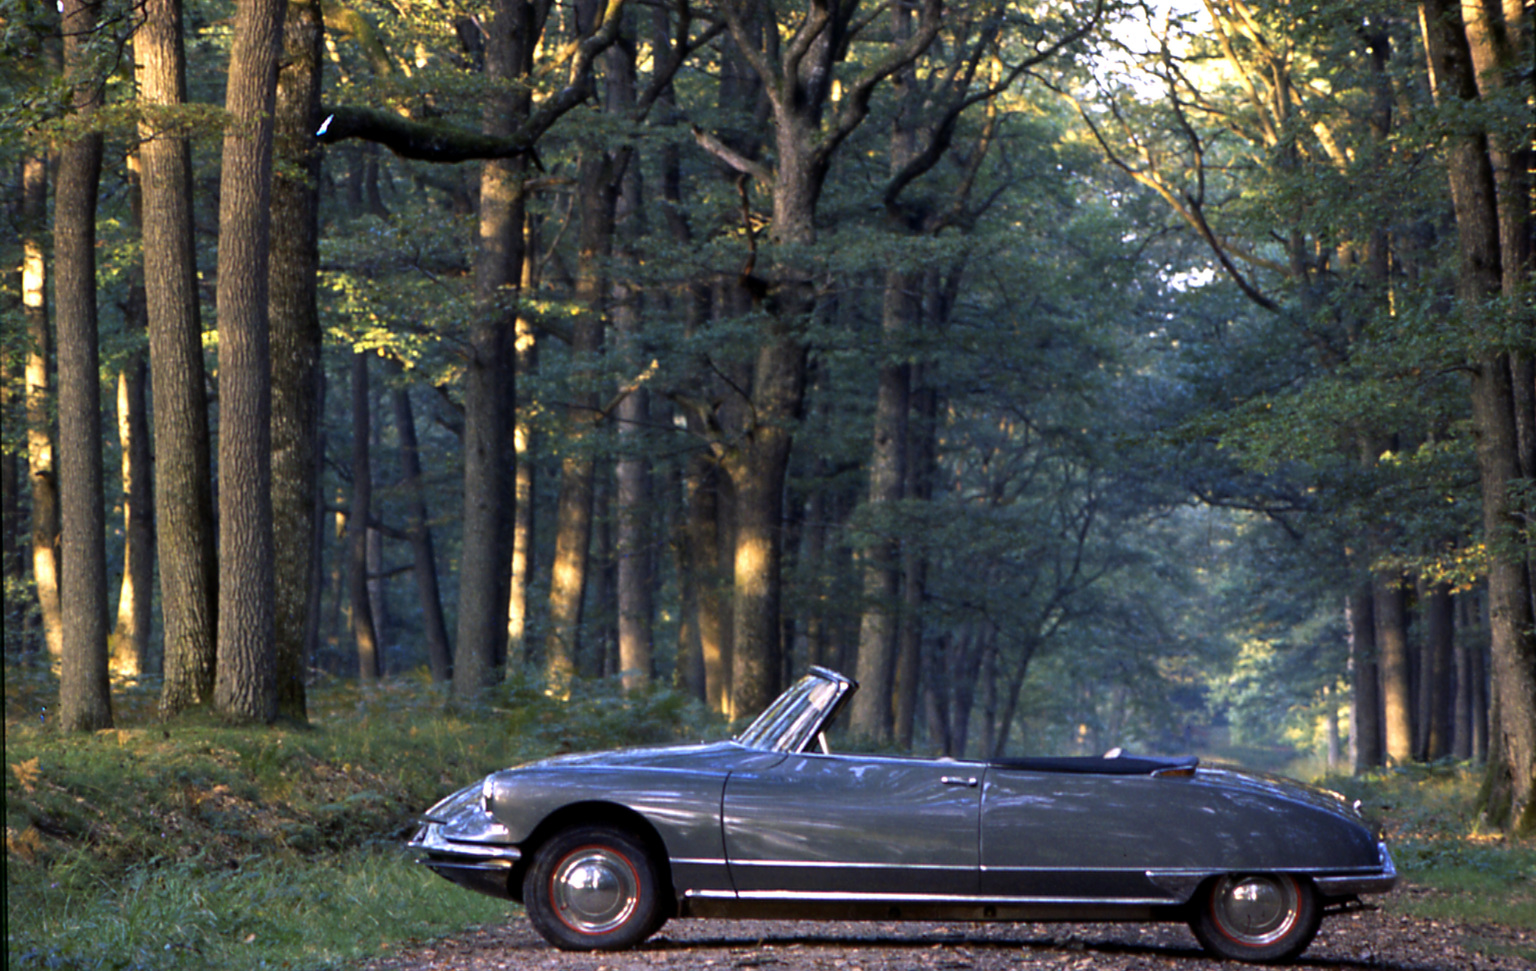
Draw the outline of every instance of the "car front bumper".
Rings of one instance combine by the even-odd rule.
[[[499,898],[514,899],[515,893],[510,880],[512,870],[521,858],[521,851],[515,846],[454,839],[444,834],[445,823],[429,820],[420,827],[408,844],[408,848],[416,853],[416,860],[444,878],[465,888]]]

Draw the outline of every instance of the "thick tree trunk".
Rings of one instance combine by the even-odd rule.
[[[403,489],[405,496],[408,535],[413,551],[414,574],[418,591],[427,643],[429,667],[435,682],[447,682],[451,677],[451,654],[441,605],[433,540],[425,498],[414,419],[408,389],[398,386],[392,393],[394,417],[400,447]]]
[[[1370,580],[1358,582],[1346,600],[1346,621],[1349,632],[1349,647],[1352,685],[1350,742],[1353,771],[1358,774],[1380,766],[1383,760],[1379,684],[1377,671],[1373,587]]]
[[[1450,712],[1450,692],[1453,674],[1452,661],[1455,637],[1453,604],[1449,584],[1429,585],[1423,598],[1425,622],[1424,645],[1419,696],[1419,716],[1423,724],[1423,759],[1433,761],[1447,757],[1451,751]]]
[[[1490,733],[1491,752],[1483,806],[1490,819],[1521,832],[1536,828],[1536,633],[1533,629],[1532,580],[1511,495],[1511,486],[1530,485],[1521,470],[1518,426],[1510,359],[1491,334],[1476,343],[1486,349],[1472,363],[1471,399],[1483,504],[1483,532],[1489,551],[1488,593],[1492,672],[1497,702]],[[1458,232],[1460,262],[1456,294],[1468,336],[1483,336],[1489,318],[1484,305],[1503,290],[1505,258],[1524,269],[1522,243],[1512,244],[1514,252],[1503,254],[1499,199],[1487,134],[1472,127],[1450,135],[1448,173]],[[1480,15],[1474,17],[1470,40],[1459,7],[1447,0],[1425,0],[1419,7],[1432,84],[1438,101],[1479,101],[1477,61],[1492,65],[1508,63]],[[1504,223],[1522,226],[1530,216],[1523,200],[1511,200]],[[1510,5],[1517,30],[1521,7]],[[1483,83],[1498,82],[1492,71]]]
[[[1472,659],[1473,649],[1470,643],[1470,629],[1472,625],[1467,622],[1471,597],[1470,593],[1461,593],[1454,598],[1454,608],[1460,619],[1454,646],[1455,692],[1451,718],[1452,730],[1452,754],[1457,760],[1466,761],[1472,759],[1473,676],[1474,664]]]
[[[232,719],[271,723],[277,715],[276,652],[274,638],[274,546],[271,489],[271,371],[268,301],[274,103],[287,0],[249,0],[238,7],[225,102],[233,124],[225,133],[222,157],[217,301],[219,338],[219,640],[214,702],[217,710]]]
[[[146,115],[140,126],[144,211],[143,244],[149,333],[155,451],[155,512],[164,630],[162,716],[211,702],[216,671],[217,573],[214,546],[209,429],[193,223],[191,160],[188,141],[157,124],[155,110],[186,102],[181,0],[145,0],[144,19],[134,38],[135,64],[141,102]]]
[[[862,688],[854,697],[851,727],[856,734],[882,743],[892,738],[897,638],[900,622],[901,586],[900,545],[892,519],[895,505],[902,500],[906,479],[910,369],[900,346],[915,321],[917,304],[913,294],[921,278],[891,269],[886,275],[882,323],[883,353],[879,369],[867,499],[863,515],[868,523],[869,540],[864,551],[863,578],[864,605],[859,632],[857,677]]]
[[[727,578],[721,559],[721,551],[725,544],[721,522],[723,507],[732,500],[721,493],[728,488],[723,472],[712,458],[699,454],[690,459],[687,485],[686,536],[694,590],[704,698],[711,710],[730,716],[731,659],[729,603],[725,593]]]
[[[763,710],[781,690],[780,675],[782,665],[779,618],[781,591],[780,562],[782,547],[783,500],[792,441],[791,423],[799,416],[806,375],[806,348],[799,336],[780,335],[758,351],[753,377],[754,426],[723,464],[731,476],[735,501],[736,530],[733,565],[731,707],[736,716]],[[782,311],[792,321],[800,315],[791,311]]]
[[[502,465],[509,450],[506,405],[516,400],[514,355],[507,348],[514,338],[508,298],[515,298],[523,261],[524,198],[520,180],[522,161],[493,160],[483,164],[480,179],[479,235],[475,258],[476,320],[471,330],[465,397],[463,523],[456,652],[453,670],[453,693],[458,698],[471,699],[498,679],[497,658],[505,656],[512,545],[502,540],[511,512],[504,507],[510,494]],[[487,136],[508,135],[529,110],[526,93],[514,93],[508,83],[527,73],[536,39],[531,7],[523,0],[495,0],[486,24],[485,70],[489,81],[506,85],[486,102],[482,127]]]
[[[905,574],[901,631],[894,697],[894,715],[897,742],[904,751],[912,747],[920,677],[926,669],[923,654],[924,627],[922,613],[925,601],[928,564],[926,553],[915,544],[908,543],[903,552]],[[936,468],[938,393],[922,381],[920,364],[913,371],[912,419],[908,426],[909,452],[907,493],[910,498],[923,502],[931,502]]]
[[[56,668],[62,656],[62,623],[59,584],[60,511],[54,448],[54,407],[51,374],[52,338],[46,296],[47,280],[44,239],[47,219],[47,162],[43,157],[30,156],[24,161],[21,223],[23,238],[22,299],[29,336],[24,378],[27,421],[28,470],[31,496],[31,565],[40,611],[45,649],[52,665]]]
[[[1390,765],[1403,766],[1412,760],[1414,735],[1412,723],[1413,701],[1410,689],[1409,672],[1410,659],[1407,632],[1407,603],[1406,590],[1400,577],[1382,574],[1373,580],[1375,641],[1381,685],[1385,753]]]
[[[272,491],[275,569],[274,617],[279,715],[301,722],[307,719],[306,676],[313,565],[318,556],[316,512],[319,483],[318,456],[321,334],[316,294],[318,271],[318,190],[322,159],[313,135],[319,123],[323,29],[320,4],[314,0],[291,3],[284,29],[284,56],[278,79],[275,104],[275,154],[281,163],[273,179],[271,266],[269,272],[272,375]]]
[[[358,673],[361,684],[371,685],[377,682],[381,673],[378,640],[368,581],[368,544],[369,524],[372,518],[371,405],[368,364],[372,351],[355,351],[351,361],[352,457],[351,467],[353,488],[348,519],[348,586],[354,642],[358,661]]]
[[[147,672],[149,642],[151,633],[154,572],[154,551],[152,462],[147,395],[148,373],[147,354],[137,350],[127,357],[117,379],[117,419],[123,493],[124,537],[123,564],[116,621],[110,640],[111,670],[116,677],[138,678]],[[124,316],[139,318],[131,326],[142,333],[144,326],[141,301],[136,312]]]
[[[54,211],[55,307],[58,341],[59,482],[61,499],[62,641],[59,723],[65,731],[91,731],[112,726],[107,650],[107,598],[100,389],[96,291],[95,224],[104,139],[98,131],[64,145],[60,153]],[[100,85],[85,49],[96,28],[98,4],[84,0],[63,0],[64,71],[73,88],[72,104],[76,119],[86,123],[101,103]]]
[[[577,203],[580,218],[575,297],[583,312],[574,325],[571,350],[575,380],[567,399],[573,402],[567,416],[568,451],[561,465],[561,483],[557,501],[555,549],[551,569],[548,609],[548,630],[544,646],[546,674],[553,685],[564,685],[577,669],[581,651],[581,620],[587,585],[592,527],[595,465],[586,433],[598,413],[595,366],[604,339],[605,272],[603,266],[612,249],[617,194],[611,163],[601,150],[588,146],[579,165],[578,183],[585,188]]]
[[[650,482],[650,463],[643,451],[643,429],[650,423],[647,389],[637,387],[620,402],[617,413],[621,457],[616,467],[617,487],[617,575],[619,667],[627,690],[647,685],[653,676],[651,542],[653,509]],[[640,321],[632,303],[639,295],[627,289],[620,297],[614,311],[616,327],[634,342]],[[632,374],[640,359],[631,353],[630,360]]]
[[[135,339],[135,346],[125,358],[117,376],[116,412],[120,459],[124,542],[116,621],[109,639],[109,668],[114,677],[135,679],[146,673],[152,618],[154,563],[153,541],[152,448],[149,436],[147,351],[139,344],[147,328],[142,262],[130,270],[127,302],[123,310],[123,329]],[[128,156],[130,210],[134,227],[142,234],[142,198],[140,170],[136,155]]]

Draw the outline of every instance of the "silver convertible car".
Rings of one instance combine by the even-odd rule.
[[[1309,945],[1325,912],[1393,887],[1398,877],[1387,848],[1340,795],[1283,780],[1200,766],[1195,758],[1016,758],[982,761],[833,753],[825,731],[857,687],[849,678],[815,667],[735,738],[724,742],[561,756],[493,773],[431,807],[410,844],[423,864],[462,887],[523,903],[534,927],[557,948],[623,949],[640,943],[673,917],[1050,921],[1187,921],[1204,948],[1222,957],[1263,962],[1292,960]]]

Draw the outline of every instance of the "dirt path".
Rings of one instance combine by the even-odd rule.
[[[502,927],[486,927],[457,939],[407,946],[370,964],[366,971],[656,971],[667,968],[691,971],[1006,971],[1192,971],[1219,966],[1202,952],[1188,930],[1180,925],[852,923],[676,920],[669,923],[639,950],[617,953],[570,953],[553,950],[520,915]],[[1500,927],[1466,927],[1369,911],[1329,918],[1297,967],[1303,971],[1532,971],[1536,966],[1516,953],[1531,954],[1536,935]],[[1467,945],[1474,940],[1493,953],[1479,954]]]

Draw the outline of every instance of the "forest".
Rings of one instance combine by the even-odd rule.
[[[634,696],[667,692],[727,721],[753,715],[810,664],[837,668],[863,685],[846,720],[853,745],[959,755],[1201,751],[1316,775],[1451,761],[1482,765],[1482,817],[1495,829],[1536,830],[1536,278],[1533,274],[1533,10],[1520,0],[1200,0],[569,0],[0,0],[0,149],[10,231],[2,235],[4,665],[58,680],[45,710],[5,713],[69,733],[110,729],[128,697],[152,692],[157,725],[206,716],[256,732],[308,720],[317,679],[354,681],[365,692],[419,676],[452,711],[539,695],[555,705],[601,679]]]

